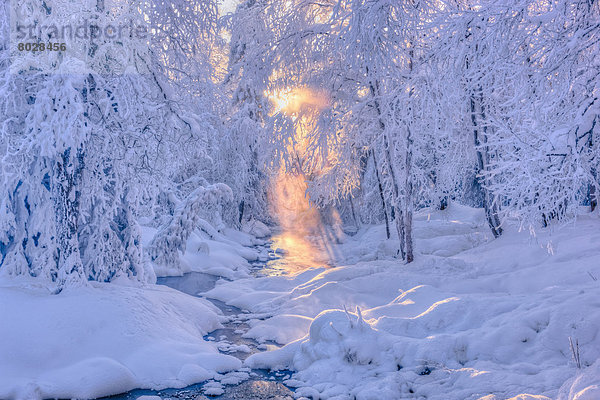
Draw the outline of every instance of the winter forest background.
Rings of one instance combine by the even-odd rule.
[[[256,224],[295,230],[305,236],[354,234],[366,226],[385,225],[386,256],[398,266],[419,261],[420,236],[415,234],[415,218],[424,210],[445,211],[452,203],[482,209],[488,235],[501,239],[509,225],[534,237],[541,231],[558,232],[596,209],[600,190],[600,3],[595,0],[486,1],[454,0],[243,0],[228,12],[215,0],[77,0],[14,0],[0,4],[0,274],[4,280],[44,286],[53,296],[98,282],[141,287],[155,283],[158,275],[177,275],[187,271],[180,261],[195,230],[211,238]],[[144,41],[130,36],[73,41],[66,52],[17,52],[13,23],[73,25],[85,20],[101,26],[137,21],[151,32]],[[555,252],[550,241],[542,243],[549,254]],[[56,41],[45,36],[33,41]],[[144,242],[145,230],[153,234]]]

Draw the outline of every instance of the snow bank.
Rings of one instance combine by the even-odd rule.
[[[274,316],[266,320],[258,320],[254,319],[249,321],[250,329],[242,337],[254,339],[260,343],[268,341],[273,341],[280,344],[285,344],[304,336],[311,324],[312,319],[304,316],[296,315],[285,315]]]
[[[235,279],[249,276],[250,261],[258,260],[259,252],[249,246],[264,243],[250,234],[225,228],[224,233],[213,230],[207,230],[196,229],[191,233],[186,243],[186,250],[184,254],[180,254],[180,265],[172,267],[153,264],[156,275],[160,277],[169,276],[180,276],[189,272],[201,272],[230,279]],[[157,231],[154,227],[142,227],[143,246],[148,246]]]
[[[263,238],[268,236],[272,234],[271,230],[268,226],[261,222],[254,219],[248,221],[244,221],[242,228],[243,231],[258,238]]]
[[[60,295],[52,295],[34,280],[12,278],[0,280],[0,392],[1,399],[80,398],[94,398],[123,392],[136,388],[160,389],[168,387],[182,387],[215,377],[217,373],[235,370],[241,366],[239,359],[219,353],[214,344],[203,341],[202,336],[220,326],[216,308],[206,301],[192,297],[163,286],[129,287],[116,284],[95,284],[91,287],[65,289]]]
[[[561,388],[559,393],[558,400],[595,400],[600,399],[600,358],[591,366],[578,372],[575,377],[568,380]]]
[[[502,238],[493,240],[488,236],[482,211],[453,206],[447,212],[423,213],[417,217],[415,234],[430,241],[413,264],[407,265],[387,259],[328,269],[314,269],[293,277],[268,277],[219,283],[208,295],[250,311],[257,318],[248,334],[263,340],[291,341],[281,349],[253,355],[246,360],[247,367],[278,369],[289,368],[297,371],[288,383],[298,387],[297,395],[316,398],[357,399],[407,399],[422,398],[443,400],[488,399],[597,399],[600,349],[600,282],[593,278],[600,278],[600,220],[595,216],[581,217],[577,224],[553,233],[542,231],[535,237],[508,225]],[[383,230],[377,227],[362,232],[342,245],[352,259],[376,257]],[[284,315],[313,320],[308,329],[293,331],[280,318]],[[579,342],[583,370],[577,371],[571,356],[569,337]],[[344,308],[362,310],[363,319],[355,312],[344,312]],[[262,321],[266,314],[274,317]]]

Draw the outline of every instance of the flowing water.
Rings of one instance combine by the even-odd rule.
[[[273,372],[244,368],[236,373],[231,374],[232,382],[242,379],[240,383],[222,386],[224,393],[217,396],[207,396],[206,390],[219,385],[213,381],[203,382],[180,389],[166,389],[158,391],[141,389],[106,398],[112,400],[134,400],[141,396],[156,396],[165,399],[207,400],[205,399],[230,400],[236,399],[245,400],[263,399],[280,400],[292,400],[293,391],[282,383],[291,377],[291,371],[281,371]],[[241,337],[248,328],[243,311],[216,300],[208,299],[228,317],[227,322],[222,323],[223,328],[209,333],[203,339],[215,342],[222,353],[232,355],[242,360],[254,353],[278,347],[275,343],[259,343],[251,339]],[[259,259],[251,263],[251,271],[254,276],[268,276],[294,273],[312,266],[312,260],[301,264],[294,253],[282,250],[282,248],[293,248],[298,245],[309,246],[297,238],[288,238],[283,234],[276,236],[270,241],[256,247],[260,254]],[[171,277],[159,278],[157,282],[188,294],[196,296],[213,288],[219,278],[208,274],[193,272],[180,277]]]

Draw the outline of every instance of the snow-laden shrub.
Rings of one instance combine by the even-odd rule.
[[[214,235],[214,228],[210,222],[219,223],[220,217],[218,206],[224,201],[231,201],[233,195],[231,189],[225,184],[219,183],[205,187],[201,186],[193,191],[182,201],[178,204],[172,217],[158,230],[149,247],[148,251],[151,261],[158,265],[179,268],[179,253],[185,252],[187,240],[194,229],[200,227],[210,236]]]

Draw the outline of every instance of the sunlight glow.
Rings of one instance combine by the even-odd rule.
[[[328,265],[328,258],[323,250],[319,248],[309,240],[309,237],[322,237],[324,227],[318,210],[310,205],[309,199],[306,195],[306,184],[305,179],[302,175],[286,173],[282,170],[274,179],[271,186],[270,197],[271,208],[282,229],[281,233],[273,237],[273,247],[285,249],[287,253],[285,257],[287,272],[292,274],[297,273],[309,268],[317,268]]]
[[[303,87],[289,88],[265,94],[270,100],[274,106],[273,115],[282,113],[292,117],[295,122],[294,140],[288,145],[288,153],[298,160],[298,165],[291,171],[282,166],[276,176],[272,177],[269,193],[269,201],[271,209],[282,229],[282,233],[273,237],[274,242],[273,247],[287,250],[285,267],[286,273],[295,274],[309,268],[327,267],[330,262],[332,235],[327,229],[322,220],[320,212],[310,203],[310,199],[307,193],[308,188],[304,168],[300,160],[304,159],[307,151],[308,141],[303,132],[309,131],[314,122],[314,115],[330,105],[330,97],[325,91]]]
[[[318,111],[328,106],[330,102],[329,96],[325,91],[307,88],[293,88],[279,91],[272,93],[264,93],[271,101],[275,107],[274,114],[281,112],[288,114],[297,114],[302,111]]]

